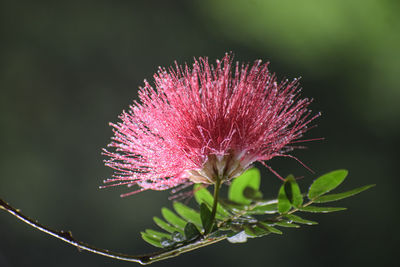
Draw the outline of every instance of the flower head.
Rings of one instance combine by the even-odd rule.
[[[264,163],[274,157],[282,156],[294,157],[286,153],[294,148],[292,144],[298,142],[307,129],[307,125],[319,115],[312,116],[308,107],[312,100],[300,98],[297,80],[278,83],[276,77],[268,71],[267,65],[258,60],[251,66],[237,63],[233,66],[230,54],[226,54],[222,61],[217,60],[216,65],[210,65],[207,58],[196,58],[191,68],[187,65],[181,66],[177,64],[169,69],[160,68],[154,76],[155,86],[151,86],[146,80],[139,92],[140,103],[135,101],[128,111],[120,115],[121,122],[112,125],[115,133],[110,144],[111,150],[104,150],[104,154],[110,157],[105,164],[116,170],[113,178],[105,181],[118,184],[139,185],[141,191],[146,189],[163,190],[175,187],[182,184],[195,183],[213,184],[217,180],[225,182],[238,176],[256,161]]]

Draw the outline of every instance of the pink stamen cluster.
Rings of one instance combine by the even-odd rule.
[[[115,134],[110,144],[111,150],[104,150],[104,154],[110,157],[105,164],[116,170],[113,178],[105,181],[107,183],[134,185],[138,185],[140,189],[132,193],[148,189],[163,190],[189,183],[197,183],[212,184],[218,179],[226,181],[238,176],[254,162],[259,161],[273,171],[265,162],[277,156],[295,157],[287,154],[299,140],[307,130],[307,125],[319,115],[310,116],[311,112],[307,108],[311,101],[306,98],[300,98],[297,80],[278,83],[275,76],[268,71],[267,64],[262,64],[260,60],[255,62],[252,66],[237,63],[233,67],[230,53],[226,55],[221,61],[217,60],[216,65],[210,65],[207,58],[194,59],[193,67],[176,65],[168,69],[160,68],[154,76],[155,88],[146,81],[144,87],[140,88],[139,95],[141,103],[135,101],[128,112],[123,112],[120,116],[121,121],[113,125]]]

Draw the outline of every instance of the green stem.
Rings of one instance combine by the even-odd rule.
[[[213,227],[215,223],[215,219],[218,203],[219,193],[221,185],[221,179],[218,177],[214,186],[214,197],[212,209],[211,214],[211,223],[208,229],[205,229],[205,234],[207,234],[211,232]]]

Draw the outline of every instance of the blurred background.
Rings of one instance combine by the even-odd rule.
[[[171,204],[168,200],[170,192],[146,192],[122,199],[118,195],[130,191],[126,187],[98,189],[104,179],[111,175],[112,170],[103,166],[101,151],[113,134],[107,122],[116,122],[118,115],[132,103],[144,78],[151,80],[158,66],[171,66],[174,61],[191,63],[194,56],[208,56],[212,62],[233,50],[236,60],[252,63],[256,58],[271,62],[270,69],[281,79],[302,77],[303,96],[315,98],[311,108],[324,114],[317,120],[318,126],[307,134],[307,138],[325,137],[325,141],[308,142],[309,149],[293,153],[319,174],[338,168],[349,168],[350,174],[341,190],[372,183],[378,184],[375,188],[337,204],[349,208],[341,213],[304,216],[320,223],[316,226],[305,226],[300,229],[285,229],[284,236],[268,236],[237,245],[223,242],[155,264],[161,266],[314,266],[391,266],[391,261],[397,258],[399,239],[398,156],[400,125],[400,85],[399,78],[400,48],[400,2],[393,0],[282,1],[252,0],[144,1],[48,1],[9,1],[0,2],[0,147],[0,196],[26,214],[55,229],[71,230],[75,238],[100,247],[132,254],[141,254],[155,250],[140,238],[139,231],[153,226],[152,217],[160,214],[160,208]],[[0,267],[35,266],[130,266],[134,265],[83,252],[33,229],[3,212],[0,216]],[[291,173],[305,178],[300,182],[305,190],[315,177],[291,159],[272,159],[270,165],[284,176]],[[281,182],[276,177],[261,167],[263,191],[274,197]]]

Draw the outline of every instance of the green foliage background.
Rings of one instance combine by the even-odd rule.
[[[271,235],[238,245],[222,242],[158,264],[162,266],[202,266],[206,265],[253,266],[264,264],[286,266],[362,266],[389,265],[396,255],[399,235],[396,224],[399,219],[396,193],[399,184],[397,168],[400,126],[400,85],[398,77],[398,66],[400,62],[400,5],[398,1],[355,0],[351,1],[264,1],[260,0],[238,1],[217,0],[197,1],[15,1],[7,0],[0,3],[0,31],[1,35],[0,66],[0,147],[0,196],[29,215],[54,228],[71,230],[76,238],[98,246],[133,254],[152,251],[152,247],[141,240],[140,231],[149,227],[153,216],[159,215],[160,207],[167,204],[168,192],[146,192],[124,199],[118,197],[119,193],[127,192],[126,188],[97,190],[98,186],[112,171],[103,166],[100,151],[108,142],[112,134],[108,121],[117,121],[117,117],[137,96],[137,89],[146,77],[149,81],[158,66],[170,66],[174,60],[191,63],[193,56],[209,56],[212,60],[222,57],[226,51],[234,51],[237,60],[249,62],[259,58],[271,62],[271,69],[282,79],[302,76],[303,95],[314,98],[313,110],[323,112],[317,127],[307,134],[308,138],[325,137],[325,141],[308,143],[309,149],[293,153],[320,174],[339,168],[349,169],[350,173],[343,190],[374,182],[376,187],[341,203],[349,210],[334,214],[314,215],[308,218],[319,221],[319,225],[286,230],[284,235]],[[129,264],[78,251],[27,227],[10,216],[0,214],[0,266],[125,266]],[[304,185],[309,185],[314,176],[290,159],[272,159],[270,165],[282,175],[304,176]],[[262,171],[262,189],[265,198],[274,197],[281,183],[275,176],[260,167]]]

